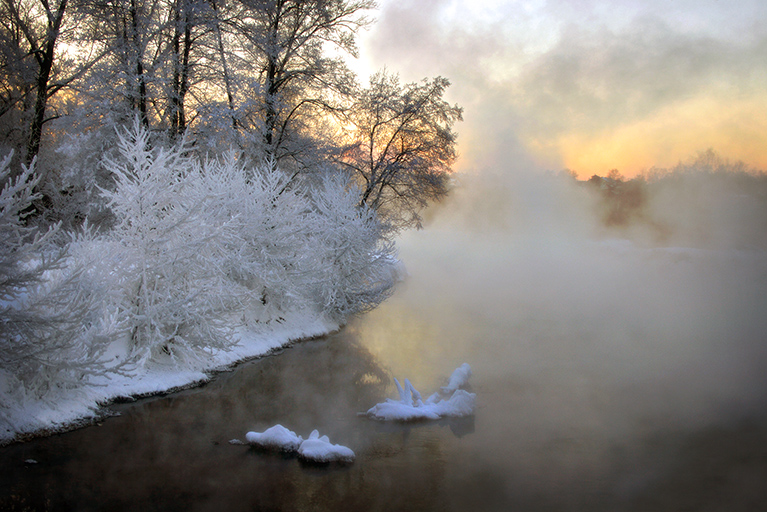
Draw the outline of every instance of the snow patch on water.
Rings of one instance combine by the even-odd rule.
[[[336,444],[332,444],[327,436],[320,436],[318,430],[313,430],[308,439],[302,442],[298,450],[299,457],[310,462],[326,463],[331,462],[344,462],[349,463],[353,462],[355,458],[355,454],[350,448]]]
[[[278,424],[261,433],[251,431],[246,434],[246,441],[251,445],[264,449],[288,452],[294,452],[298,450],[303,441],[302,437],[295,434],[295,432],[291,431],[279,424]]]

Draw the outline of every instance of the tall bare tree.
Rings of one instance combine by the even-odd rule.
[[[366,205],[374,209],[396,227],[421,226],[420,210],[432,200],[438,200],[447,193],[449,175],[456,156],[456,135],[452,130],[453,124],[462,119],[462,109],[447,102],[442,98],[449,84],[447,79],[440,77],[418,83],[401,84],[398,77],[383,71],[371,76],[369,88],[360,92],[344,120],[352,128],[349,134],[351,140],[342,153],[338,161],[356,175],[362,190],[359,206]]]

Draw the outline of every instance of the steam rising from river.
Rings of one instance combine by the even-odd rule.
[[[481,424],[483,407],[505,407],[509,416],[504,425],[487,426],[501,439],[530,439],[544,431],[567,437],[572,430],[586,429],[592,436],[636,439],[657,429],[698,428],[761,413],[767,404],[767,222],[766,178],[755,179],[761,188],[741,197],[729,183],[734,175],[676,173],[644,198],[641,209],[619,226],[606,227],[604,196],[599,189],[562,175],[506,169],[461,176],[453,197],[433,214],[425,230],[406,234],[401,241],[401,257],[411,275],[395,296],[367,319],[361,328],[380,359],[398,377],[408,368],[420,368],[413,385],[431,390],[447,370],[465,361],[471,363],[480,406],[476,421]]]

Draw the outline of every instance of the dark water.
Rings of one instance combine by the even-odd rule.
[[[204,387],[111,408],[121,415],[104,420],[100,425],[0,449],[0,510],[181,510],[506,511],[735,511],[764,510],[767,499],[767,381],[765,377],[765,262],[709,258],[626,255],[633,273],[623,273],[624,263],[611,268],[609,255],[579,268],[586,276],[576,278],[565,262],[516,262],[519,272],[485,274],[484,270],[510,261],[486,252],[484,257],[433,259],[406,254],[413,277],[388,303],[328,338],[305,342],[223,374]],[[390,377],[408,377],[422,393],[430,394],[463,361],[473,365],[472,385],[478,403],[475,417],[466,421],[401,425],[380,424],[356,415],[395,393]],[[293,457],[260,452],[228,442],[279,423],[307,438],[313,428],[355,451],[358,459],[350,466],[311,466]],[[641,293],[625,294],[626,285],[639,282]],[[453,251],[452,241],[437,248],[443,257]],[[470,276],[450,271],[457,269],[483,269]]]
[[[585,420],[576,409],[585,405],[576,389],[558,389],[559,401],[546,413],[532,402],[552,397],[544,390],[527,388],[523,378],[504,380],[475,378],[480,405],[475,419],[451,423],[428,423],[411,426],[386,425],[355,416],[392,391],[387,372],[360,342],[354,327],[326,339],[306,342],[223,375],[202,388],[112,408],[121,414],[96,426],[4,448],[0,453],[1,510],[595,510],[761,510],[767,497],[767,424],[757,416],[700,428],[663,428],[650,424],[633,429],[630,436],[615,435],[599,419]],[[295,458],[261,452],[227,442],[251,430],[263,430],[278,422],[305,436],[314,428],[358,453],[352,466],[310,466]],[[603,396],[606,409],[615,397]]]
[[[239,367],[236,371],[222,374],[205,387],[110,408],[121,415],[104,420],[100,425],[4,448],[0,453],[0,510],[349,510],[444,509],[450,507],[447,483],[450,447],[459,445],[461,436],[469,436],[474,429],[473,419],[407,427],[385,425],[356,416],[387,395],[389,376],[348,330],[325,339],[303,342],[280,353]],[[243,439],[248,430],[261,431],[279,422],[306,437],[314,427],[335,442],[352,447],[359,457],[353,466],[319,466],[305,464],[294,457],[265,453],[229,443],[231,439]]]

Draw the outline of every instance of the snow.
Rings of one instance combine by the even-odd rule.
[[[276,450],[288,452],[298,451],[303,441],[302,437],[295,434],[295,432],[291,431],[279,424],[278,424],[261,433],[251,432],[246,433],[246,441],[250,444],[265,449]]]
[[[235,345],[229,350],[212,350],[208,365],[200,370],[186,370],[175,367],[171,364],[151,363],[121,374],[94,378],[94,385],[72,390],[64,390],[45,400],[32,401],[22,396],[20,400],[6,399],[16,393],[6,375],[0,370],[0,446],[35,433],[61,431],[96,420],[104,415],[102,406],[116,400],[168,392],[209,381],[213,372],[226,370],[238,362],[266,355],[297,340],[311,338],[327,334],[341,328],[338,323],[327,320],[324,316],[303,312],[295,312],[280,323],[273,322],[268,326],[262,323],[257,332],[243,327],[237,331]]]
[[[467,363],[463,363],[462,365],[455,369],[448,381],[448,385],[441,388],[443,393],[451,393],[468,385],[468,382],[472,374],[470,365]]]
[[[308,461],[321,463],[336,462],[345,462],[349,463],[354,461],[355,455],[353,451],[347,447],[340,445],[331,443],[327,436],[320,436],[318,430],[313,430],[308,439],[302,442],[298,450],[299,457]]]
[[[365,414],[368,418],[384,421],[397,421],[404,422],[430,420],[437,420],[443,418],[453,418],[470,416],[474,414],[476,395],[465,390],[471,375],[470,365],[464,363],[452,373],[447,385],[441,388],[439,392],[433,394],[425,401],[409,380],[405,378],[403,387],[398,380],[394,379],[399,395],[399,400],[389,399],[370,408]]]
[[[297,454],[303,460],[316,463],[329,463],[333,462],[350,463],[355,460],[355,454],[349,447],[331,443],[328,436],[319,434],[318,430],[314,429],[306,440],[282,425],[278,424],[260,433],[251,431],[246,434],[246,441],[251,445],[264,449]]]
[[[448,399],[440,400],[435,403],[427,403],[427,407],[433,412],[443,418],[450,417],[464,417],[474,415],[475,401],[476,395],[463,389],[459,389],[454,391]]]
[[[415,406],[408,404],[387,399],[387,402],[377,404],[367,412],[367,416],[374,419],[386,421],[400,421],[404,422],[426,420],[437,420],[441,418],[439,414],[424,405],[420,406]]]

